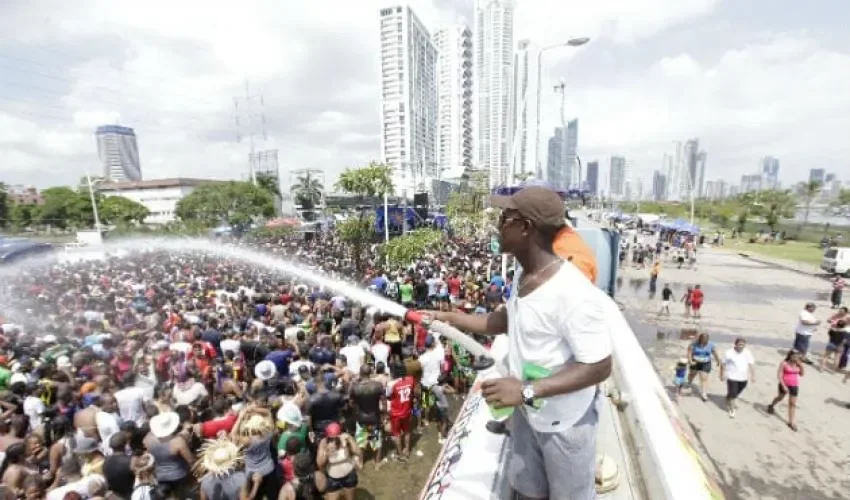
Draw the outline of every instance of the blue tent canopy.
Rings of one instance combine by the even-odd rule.
[[[389,219],[389,225],[391,229],[403,227],[405,218],[407,221],[408,227],[414,227],[416,224],[417,215],[414,208],[408,207],[406,213],[406,218],[404,215],[405,213],[403,207],[389,207],[387,210],[387,215]],[[384,233],[384,208],[380,207],[375,209],[375,222],[376,232],[380,233]]]
[[[563,198],[567,198],[569,195],[568,191],[554,187],[545,181],[535,179],[531,179],[515,186],[499,186],[491,190],[491,194],[495,195],[508,196],[512,195],[526,187],[544,187],[552,190],[558,193]]]
[[[676,220],[670,221],[664,221],[660,224],[662,228],[666,230],[670,230],[678,232],[685,232],[693,234],[696,234],[700,232],[698,226],[693,225],[681,218],[677,218]]]

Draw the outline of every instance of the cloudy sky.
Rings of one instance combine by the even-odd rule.
[[[246,79],[251,82],[251,94],[264,97],[268,139],[257,147],[280,149],[281,171],[302,168],[324,169],[330,185],[342,169],[379,158],[378,10],[396,3],[376,0],[242,1],[149,0],[145,2],[85,0],[3,0],[0,4],[0,181],[45,186],[75,182],[88,171],[99,173],[94,127],[117,122],[136,129],[144,178],[184,176],[238,178],[247,174],[248,141],[237,142],[233,96],[244,97]],[[708,156],[706,179],[740,180],[740,174],[754,171],[763,155],[780,157],[782,182],[802,180],[809,168],[822,167],[850,180],[850,19],[845,0],[792,1],[782,0],[517,0],[516,39],[528,38],[542,45],[588,35],[593,41],[580,49],[546,53],[544,90],[564,79],[568,87],[567,114],[579,118],[579,153],[584,162],[598,158],[606,167],[610,155],[626,155],[633,175],[649,176],[676,141],[698,136]],[[472,0],[422,0],[409,3],[429,27],[471,18]],[[544,92],[543,137],[547,137],[558,120],[559,102],[551,91]],[[250,120],[242,114],[243,136]]]

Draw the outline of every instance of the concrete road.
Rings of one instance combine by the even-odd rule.
[[[829,285],[824,279],[750,261],[734,253],[708,249],[701,251],[697,270],[679,270],[666,262],[660,277],[657,297],[648,298],[648,270],[620,270],[621,282],[617,297],[624,305],[634,330],[666,385],[672,385],[674,361],[685,356],[689,342],[680,338],[681,327],[696,327],[709,334],[721,356],[731,347],[736,337],[744,336],[756,361],[756,381],[747,387],[740,400],[736,418],[730,418],[725,411],[725,385],[714,368],[709,388],[709,400],[704,402],[687,391],[678,404],[724,484],[728,499],[753,499],[810,500],[850,498],[850,477],[848,473],[850,450],[850,410],[844,406],[850,401],[850,386],[842,383],[842,375],[818,371],[817,366],[809,366],[801,382],[796,433],[786,426],[787,406],[780,403],[774,416],[764,411],[776,393],[778,364],[791,346],[796,319],[806,301],[818,303],[816,317],[826,319],[831,313],[828,303]],[[701,284],[706,296],[702,319],[698,323],[682,318],[683,305],[676,302],[670,318],[659,318],[660,290],[664,282],[670,282],[678,300],[690,284]],[[813,358],[818,362],[826,341],[826,328],[822,327],[812,341]]]

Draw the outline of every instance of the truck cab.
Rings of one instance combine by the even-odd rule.
[[[825,250],[822,262],[820,268],[824,271],[830,274],[838,274],[846,277],[850,277],[850,247],[830,247]]]

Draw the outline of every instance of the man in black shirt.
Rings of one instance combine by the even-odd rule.
[[[356,426],[355,439],[359,447],[363,450],[371,449],[375,452],[374,456],[377,470],[380,466],[382,458],[382,416],[385,412],[386,401],[384,384],[370,377],[372,373],[371,366],[365,364],[360,367],[360,376],[351,386],[349,398],[353,409]]]
[[[126,454],[126,449],[128,442],[127,436],[123,431],[112,435],[109,441],[109,445],[113,452],[112,454],[106,457],[103,463],[103,475],[107,483],[108,489],[114,492],[121,498],[129,499],[132,494],[135,479],[135,475],[130,466],[131,457]]]
[[[673,297],[673,293],[670,287],[666,282],[662,291],[662,304],[661,308],[658,313],[659,316],[665,313],[669,316],[670,314],[669,304]]]
[[[314,442],[318,443],[324,436],[324,432],[327,425],[333,422],[340,422],[341,412],[345,405],[345,398],[337,391],[333,389],[329,389],[323,373],[320,373],[315,380],[316,388],[316,392],[310,396],[307,405],[307,413],[310,419],[311,429],[315,435]]]

